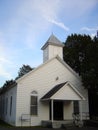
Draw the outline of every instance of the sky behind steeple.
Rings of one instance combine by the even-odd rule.
[[[98,29],[98,0],[40,0],[0,0],[0,86],[2,86],[5,81],[16,77],[19,69],[22,65],[23,64],[27,64],[31,66],[31,67],[35,67],[42,63],[42,52],[40,49],[45,41],[47,40],[51,33],[52,32],[56,35],[61,42],[64,42],[66,40],[67,36],[72,34],[73,33],[88,34],[91,36],[95,36]]]

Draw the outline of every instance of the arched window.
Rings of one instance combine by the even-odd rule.
[[[30,114],[33,115],[38,115],[38,95],[37,90],[36,92],[35,90],[31,92],[31,96],[30,107]]]
[[[31,92],[31,95],[37,95],[38,94],[37,91],[35,91],[35,90]]]

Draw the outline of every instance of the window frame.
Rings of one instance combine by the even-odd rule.
[[[38,95],[37,91],[32,91],[30,97],[30,115],[35,116],[39,115],[38,114]],[[33,99],[36,100],[34,102],[32,100],[33,97],[37,99]],[[35,104],[31,104],[33,103],[34,103]],[[33,109],[34,109],[34,110],[33,111]]]

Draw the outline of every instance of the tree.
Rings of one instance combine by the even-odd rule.
[[[64,52],[64,58],[65,62],[66,62],[78,73],[82,76],[83,83],[85,87],[85,88],[90,89],[88,88],[94,89],[98,89],[98,61],[97,63],[98,55],[98,40],[95,36],[94,39],[91,39],[90,36],[82,35],[78,34],[80,35],[74,34],[73,36],[73,34],[70,36],[68,36],[67,40],[66,40],[64,49],[63,54]]]
[[[18,75],[14,81],[13,79],[5,81],[4,85],[0,88],[0,93],[3,93],[4,92],[11,87],[16,85],[17,84],[15,80],[21,77],[27,73],[34,69],[35,68],[32,68],[28,65],[23,65],[19,70]]]
[[[86,35],[88,36],[84,35],[77,34],[73,34],[70,36],[68,36],[67,41],[66,39],[65,46],[63,52],[64,60],[78,73],[79,73],[80,76],[81,74],[81,64],[85,56],[85,55],[86,48],[92,41],[90,37],[91,36]]]
[[[35,68],[32,68],[28,65],[24,65],[19,69],[18,76],[15,78],[17,79],[21,77],[29,72]]]
[[[94,41],[88,46],[87,46],[86,50],[85,57],[82,63],[82,73],[81,74],[83,82],[86,87],[86,88],[90,89],[88,88],[93,89],[94,89],[98,90],[98,61],[97,63],[98,55],[98,41]]]
[[[73,34],[70,36],[68,36],[67,40],[66,40],[64,49],[63,51],[65,63],[66,61],[75,71],[81,75],[83,83],[85,88],[88,89],[89,95],[89,100],[90,116],[91,118],[95,117],[93,116],[98,117],[98,107],[97,103],[98,99],[98,38],[96,37],[95,36],[92,40],[90,36],[86,35],[81,35]]]
[[[12,79],[10,80],[5,81],[4,85],[0,88],[0,93],[2,93],[9,89],[11,87],[15,85],[16,85],[16,84],[15,80]]]
[[[4,84],[3,86],[4,88],[12,85],[15,83],[15,80],[11,79],[12,80],[7,80]]]

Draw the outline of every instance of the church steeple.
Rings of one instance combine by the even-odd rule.
[[[58,55],[59,57],[63,59],[63,50],[64,44],[62,44],[62,42],[56,37],[52,34],[44,45],[41,49],[43,50],[43,62],[44,62]]]

